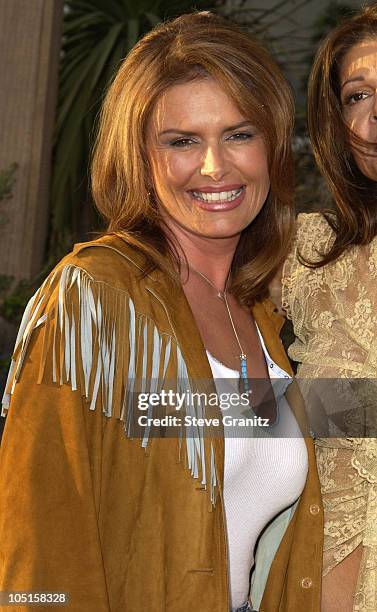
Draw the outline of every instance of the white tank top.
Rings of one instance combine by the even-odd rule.
[[[230,587],[232,608],[240,607],[248,598],[250,583],[250,572],[254,563],[254,549],[258,538],[267,523],[279,513],[297,500],[303,490],[307,476],[308,462],[306,446],[295,418],[284,396],[286,389],[293,379],[270,358],[261,335],[258,329],[260,340],[264,353],[276,401],[278,416],[276,424],[267,429],[259,428],[256,437],[241,438],[227,436],[227,428],[224,428],[225,437],[224,499],[228,546]],[[228,368],[217,360],[207,351],[208,358],[218,393],[224,393],[233,384],[232,392],[238,392],[239,372]]]

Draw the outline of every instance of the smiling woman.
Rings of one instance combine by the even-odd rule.
[[[294,112],[289,87],[269,54],[237,26],[209,13],[193,13],[161,25],[140,40],[122,64],[106,96],[92,166],[92,183],[96,204],[108,221],[108,230],[100,239],[79,245],[54,269],[25,311],[3,404],[8,413],[0,459],[0,591],[67,591],[72,611],[88,612],[159,611],[246,612],[256,608],[264,612],[319,611],[322,546],[322,509],[312,441],[303,437],[304,418],[278,332],[282,322],[267,298],[268,284],[287,251],[293,217],[291,136]]]
[[[229,181],[229,169],[215,169],[215,178],[206,181],[206,164],[229,165],[232,152],[240,160],[251,152],[258,164],[257,172],[263,173],[260,163],[268,164],[270,191],[264,203],[265,187],[257,194],[252,174],[248,179],[248,193],[254,190],[260,200],[261,211],[252,225],[244,220],[243,232],[236,246],[237,272],[230,279],[232,292],[246,306],[268,295],[267,286],[284,257],[292,232],[293,214],[293,170],[290,140],[294,120],[291,93],[282,75],[267,52],[247,35],[243,36],[239,49],[235,48],[235,37],[241,33],[234,25],[222,30],[222,41],[215,27],[206,35],[198,31],[207,17],[201,12],[192,31],[187,28],[184,33],[167,28],[156,36],[156,30],[145,36],[135,47],[123,64],[105,100],[93,163],[92,184],[97,207],[109,222],[109,229],[114,232],[133,232],[147,218],[151,233],[139,243],[152,267],[156,265],[171,276],[171,266],[167,265],[168,245],[161,221],[157,185],[152,182],[153,158],[169,161],[170,167],[163,165],[166,176],[163,181],[166,188],[188,192],[197,187],[244,187],[240,175]],[[194,176],[194,184],[176,186],[177,180],[189,180],[190,164],[199,174],[200,182]],[[229,122],[218,120],[225,100]],[[204,224],[221,223],[219,216],[207,215]],[[173,123],[174,113],[184,113],[175,120],[186,121],[184,126]],[[203,134],[195,133],[196,128],[202,131],[209,116],[212,122]],[[195,215],[204,214],[205,208],[196,206]],[[244,154],[236,153],[235,140]],[[236,128],[240,123],[244,134],[238,134]],[[261,151],[265,151],[266,160],[261,162]],[[220,27],[220,18],[212,17]],[[216,94],[216,100],[211,101],[211,94]],[[172,129],[179,132],[160,133]],[[198,160],[203,167],[199,173]],[[169,102],[169,115],[165,110]],[[185,110],[188,103],[191,113]]]
[[[251,123],[247,121],[220,85],[212,77],[196,79],[192,82],[170,87],[160,98],[147,128],[147,140],[157,202],[160,202],[162,217],[172,233],[183,240],[187,232],[209,237],[234,237],[238,240],[241,233],[259,213],[267,197],[270,185],[265,142],[263,137]]]

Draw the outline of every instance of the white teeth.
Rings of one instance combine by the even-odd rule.
[[[244,187],[242,187],[236,190],[217,192],[208,192],[194,191],[192,192],[195,198],[208,202],[215,202],[219,201],[223,202],[232,201],[236,199],[241,193]]]

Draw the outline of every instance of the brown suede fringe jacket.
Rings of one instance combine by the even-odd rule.
[[[151,381],[177,378],[177,389],[196,379],[213,379],[202,341],[183,292],[158,271],[140,278],[144,258],[121,239],[112,235],[78,246],[52,272],[27,307],[16,344],[4,402],[7,417],[0,455],[0,591],[68,593],[67,611],[86,612],[230,612],[227,549],[222,492],[224,465],[224,438],[205,434],[199,428],[193,437],[167,438],[130,437],[130,416],[132,409],[132,381],[138,378]],[[306,437],[309,464],[307,483],[271,564],[268,558],[269,545],[256,557],[268,579],[259,610],[265,612],[320,612],[323,515],[312,441]],[[286,371],[290,367],[278,335],[281,321],[268,300],[255,306],[252,311],[272,358]],[[7,605],[7,611],[40,610],[40,605]],[[292,407],[299,400],[292,382],[286,395]]]

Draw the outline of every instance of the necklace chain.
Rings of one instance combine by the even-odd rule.
[[[233,329],[234,334],[241,352],[240,357],[241,360],[246,359],[246,355],[244,352],[237,333],[233,320],[227,298],[226,293],[226,289],[223,294],[223,298],[226,306],[229,318],[230,321]]]
[[[229,272],[228,274],[224,290],[219,290],[212,282],[209,278],[190,264],[187,264],[188,268],[195,272],[196,273],[200,276],[216,291],[217,295],[217,297],[224,300],[225,298],[228,283],[229,277]]]
[[[187,262],[182,262],[185,263],[189,269],[193,271],[205,280],[217,293],[217,297],[223,299],[225,303],[228,315],[235,337],[241,353],[240,355],[241,365],[243,361],[246,362],[246,355],[243,350],[241,343],[234,324],[227,298],[227,290],[230,274],[230,270],[226,280],[225,287],[223,291],[218,289],[212,282],[208,277],[198,270],[193,266]]]

